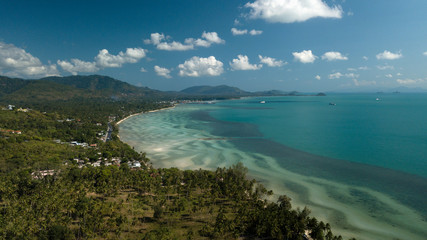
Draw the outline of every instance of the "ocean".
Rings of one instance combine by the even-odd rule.
[[[275,197],[285,194],[292,198],[293,206],[300,207],[308,206],[312,211],[312,215],[331,224],[333,231],[347,238],[368,239],[425,239],[427,230],[427,94],[378,94],[330,94],[324,97],[304,96],[243,98],[236,100],[219,101],[214,104],[181,104],[174,108],[132,117],[120,124],[120,138],[138,151],[146,152],[155,167],[178,167],[182,169],[214,169],[242,162],[249,170],[249,174],[275,193]]]

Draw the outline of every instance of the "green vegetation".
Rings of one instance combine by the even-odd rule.
[[[275,203],[265,200],[272,193],[255,181],[247,178],[247,169],[240,163],[229,168],[219,168],[214,171],[203,170],[153,169],[144,153],[137,153],[129,146],[118,139],[115,121],[129,114],[169,106],[169,102],[148,101],[135,98],[124,101],[114,101],[108,98],[96,98],[91,102],[76,99],[48,101],[34,101],[31,110],[17,108],[26,101],[9,102],[17,106],[12,110],[0,110],[0,239],[238,239],[306,239],[303,234],[308,234],[311,239],[342,239],[333,235],[330,226],[310,216],[308,209],[292,209],[289,197],[283,196]],[[111,137],[106,142],[105,135],[112,125]]]

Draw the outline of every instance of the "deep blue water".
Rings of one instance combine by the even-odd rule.
[[[256,126],[264,138],[287,146],[317,155],[388,168],[427,177],[427,94],[334,94],[324,97],[286,97],[252,98],[230,101],[226,101],[218,103],[222,108],[208,112],[214,119],[230,122],[250,123]],[[329,102],[334,102],[335,106],[329,105]],[[267,103],[261,104],[262,99]]]
[[[313,96],[248,98],[236,100],[220,101],[215,104],[184,104],[172,109],[136,116],[125,121],[120,126],[120,137],[139,151],[145,151],[156,167],[177,167],[189,169],[225,167],[240,162],[247,166],[251,175],[279,194],[288,194],[299,207],[308,206],[315,215],[331,223],[340,234],[364,239],[425,239],[427,230],[427,94],[330,94],[324,97]]]

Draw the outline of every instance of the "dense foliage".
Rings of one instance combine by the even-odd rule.
[[[132,99],[124,101],[107,98],[72,98],[64,100],[11,102],[16,106],[11,111],[6,104],[0,112],[0,239],[234,239],[238,238],[251,239],[342,239],[333,235],[330,226],[310,216],[308,209],[292,209],[289,197],[281,196],[276,203],[265,199],[273,193],[256,182],[247,178],[247,169],[240,163],[229,168],[219,168],[214,171],[200,170],[152,169],[144,153],[138,153],[128,145],[120,141],[115,123],[119,119],[134,113],[170,106],[168,101]],[[15,79],[6,79],[12,83],[1,94],[8,95],[18,90],[14,86],[27,84]],[[67,84],[66,88],[79,86]],[[111,87],[114,81],[106,85]]]

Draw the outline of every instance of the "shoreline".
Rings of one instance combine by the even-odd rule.
[[[145,112],[144,111],[142,112],[137,113],[133,114],[130,115],[120,120],[115,123],[115,126],[119,126],[122,122],[132,117],[146,113],[150,113],[157,112],[163,110],[171,109],[175,108],[177,104],[174,105],[170,107],[161,108],[153,110],[152,110]]]
[[[281,171],[282,167],[273,156],[264,155],[265,163],[270,167],[265,169],[260,163],[258,153],[241,152],[236,150],[237,154],[233,155],[250,160],[244,165],[249,168],[253,167],[252,173],[248,173],[248,177],[258,179],[269,189],[274,190],[275,194],[283,193],[289,196],[293,196],[294,207],[300,207],[309,206],[316,218],[320,219],[335,225],[334,229],[336,233],[346,237],[358,236],[362,239],[389,239],[393,237],[397,239],[403,239],[408,236],[417,240],[423,231],[416,227],[412,228],[405,223],[406,219],[418,220],[419,214],[414,212],[412,208],[402,204],[383,192],[364,187],[338,183],[331,180],[320,179],[312,176],[302,175],[289,171]],[[170,144],[168,148],[158,149],[160,158],[173,156],[173,160],[157,162],[156,167],[166,167],[175,166],[181,169],[208,169],[213,170],[217,167],[225,166],[237,159],[230,158],[222,162],[211,159],[217,159],[218,153],[211,151],[191,154],[191,150],[198,147],[192,143],[191,147],[185,148],[181,137],[179,145]],[[371,197],[367,200],[377,199],[383,208],[377,211],[375,216],[369,215],[370,211],[359,213],[360,209],[368,209],[369,205],[362,205],[361,200],[367,201],[364,196]],[[175,156],[163,152],[176,149],[178,145],[180,150],[188,150],[189,155],[183,155]],[[388,221],[397,218],[404,218],[405,220],[392,221],[404,230],[403,233],[396,232],[395,226],[391,225]],[[346,198],[353,201],[355,209],[349,208],[345,202]],[[264,176],[274,176],[274,179],[280,179],[285,176],[285,181],[272,181]],[[341,223],[341,227],[334,224]],[[209,137],[205,140],[213,140]],[[377,220],[383,217],[383,221]],[[370,204],[374,207],[378,205]]]

